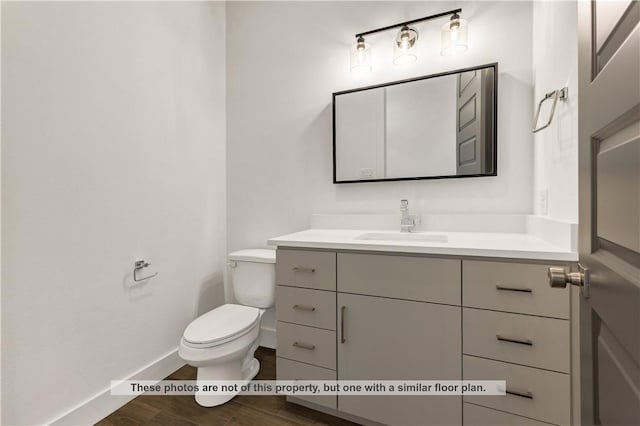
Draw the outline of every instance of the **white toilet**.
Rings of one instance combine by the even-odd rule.
[[[266,309],[273,306],[275,297],[275,269],[276,251],[267,249],[248,249],[231,253],[228,257],[231,269],[231,277],[236,299],[240,304],[225,304],[202,315],[188,325],[180,342],[179,355],[186,363],[197,368],[197,382],[212,380],[243,380],[250,381],[258,373],[260,366],[258,360],[253,357],[259,343],[261,318]],[[234,395],[214,396],[196,393],[195,398],[198,404],[208,407],[220,405],[232,399]]]

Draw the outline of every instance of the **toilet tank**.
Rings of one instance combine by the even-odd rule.
[[[268,308],[273,306],[275,298],[275,271],[276,251],[268,249],[245,249],[228,254],[230,266],[230,273],[236,300],[239,304],[261,308]]]

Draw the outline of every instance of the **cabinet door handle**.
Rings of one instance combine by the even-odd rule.
[[[303,349],[310,350],[314,350],[316,345],[304,343],[298,342],[297,341],[293,343],[292,346]]]
[[[533,341],[529,339],[522,339],[506,337],[499,334],[497,334],[496,337],[497,340],[507,342],[525,345],[531,346],[533,345]]]
[[[506,394],[520,397],[529,399],[533,399],[533,393],[529,391],[518,391],[507,388],[505,391]]]
[[[296,266],[292,268],[293,271],[300,272],[308,272],[313,273],[317,270],[315,268],[305,267],[300,267]]]
[[[340,329],[341,339],[341,343],[345,343],[346,341],[344,330],[344,316],[346,308],[346,306],[341,306],[341,322]]]
[[[496,285],[496,289],[500,291],[507,291],[518,292],[531,293],[534,291],[530,288],[524,287],[514,287],[508,286]]]
[[[308,311],[315,311],[316,308],[314,306],[306,305],[295,304],[294,306],[293,304],[293,309],[297,310]]]

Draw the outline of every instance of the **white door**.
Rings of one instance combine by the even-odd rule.
[[[583,425],[640,425],[640,25],[640,3],[602,1],[578,2],[579,48],[579,247],[581,274],[571,275],[574,283],[589,280],[581,296],[581,412]]]

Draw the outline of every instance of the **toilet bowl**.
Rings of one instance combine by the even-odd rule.
[[[275,294],[275,250],[254,249],[235,252],[229,255],[233,285],[237,299],[241,304],[225,304],[206,313],[195,319],[185,330],[179,346],[179,355],[186,363],[197,368],[197,382],[221,380],[251,381],[259,371],[260,365],[253,355],[259,344],[261,319],[266,309],[273,305]],[[198,404],[207,407],[220,405],[232,399],[236,395],[209,395],[196,391],[195,398]]]

